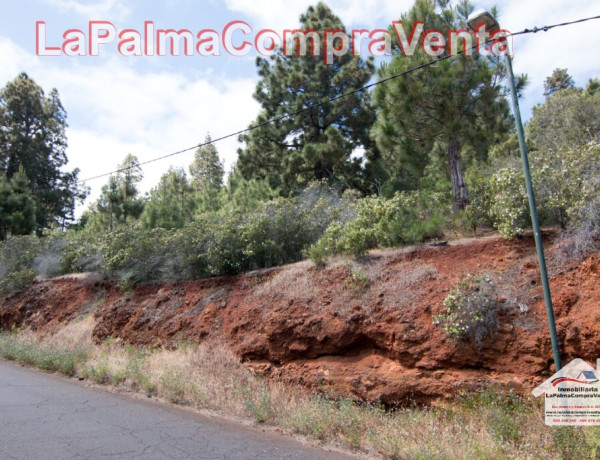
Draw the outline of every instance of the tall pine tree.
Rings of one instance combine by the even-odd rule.
[[[567,68],[558,68],[553,71],[551,76],[547,77],[544,83],[544,96],[548,97],[557,91],[565,89],[572,89],[575,85],[573,78],[569,74]]]
[[[378,117],[373,134],[385,162],[393,173],[401,187],[412,188],[418,187],[428,165],[434,164],[441,151],[447,164],[444,173],[450,177],[455,211],[467,205],[469,198],[467,187],[463,177],[463,157],[468,152],[480,158],[485,157],[490,146],[503,139],[511,126],[508,105],[504,96],[505,90],[501,85],[505,70],[501,60],[492,56],[486,58],[474,52],[473,56],[460,55],[438,62],[434,65],[395,79],[377,87],[374,93],[374,99],[378,112]],[[463,0],[454,8],[448,0],[417,0],[412,9],[402,16],[402,24],[409,36],[415,21],[423,21],[427,29],[435,29],[447,35],[450,29],[466,29],[465,21],[473,7],[468,0]],[[405,72],[432,59],[418,46],[413,56],[406,56],[397,50],[391,62],[382,66],[379,73],[381,79]],[[521,77],[520,86],[525,81]],[[447,48],[441,57],[446,56]]]
[[[220,196],[223,186],[224,168],[216,147],[211,142],[211,136],[207,134],[204,144],[196,150],[194,160],[189,167],[191,178],[191,185],[196,191],[196,196],[198,205],[201,211],[216,211],[220,206]]]
[[[370,144],[368,132],[374,120],[374,113],[369,106],[369,92],[357,92],[350,96],[328,102],[324,102],[365,85],[370,79],[374,69],[371,60],[366,62],[350,53],[335,59],[331,65],[325,63],[323,56],[325,30],[345,29],[340,19],[322,2],[310,8],[300,17],[301,31],[316,31],[319,37],[311,42],[316,55],[307,52],[303,56],[296,40],[291,43],[291,53],[280,52],[268,59],[258,58],[257,65],[260,78],[254,97],[261,105],[262,109],[254,124],[258,125],[274,118],[281,118],[276,122],[264,125],[240,137],[246,145],[239,153],[237,168],[246,179],[265,179],[271,188],[287,194],[314,180],[326,180],[352,186],[361,165],[361,160],[351,158],[352,152],[361,147],[368,148]],[[320,105],[296,115],[290,115],[316,104]],[[312,46],[309,38],[307,49]]]
[[[184,225],[192,220],[195,207],[195,201],[193,195],[193,188],[187,178],[185,171],[181,168],[175,168],[171,167],[168,172],[162,176],[158,185],[150,191],[150,199],[146,204],[140,219],[143,225],[149,228],[154,228],[159,227],[168,229],[177,228],[182,228]]]
[[[128,154],[118,168],[118,173],[114,176],[110,176],[107,184],[103,186],[101,195],[97,201],[91,208],[91,214],[88,218],[86,226],[94,231],[112,230],[118,225],[124,225],[133,220],[137,220],[143,212],[145,203],[143,199],[139,197],[138,183],[142,180],[143,176],[139,161],[134,155]]]
[[[88,190],[78,185],[78,169],[68,172],[61,171],[67,162],[66,152],[67,142],[65,133],[66,125],[66,113],[60,101],[58,93],[54,88],[47,97],[42,89],[26,73],[21,73],[16,79],[8,83],[0,92],[0,170],[9,180],[23,168],[36,204],[36,230],[40,232],[56,223],[64,223],[65,219],[72,218],[76,200],[83,201]]]
[[[26,235],[31,233],[35,230],[36,224],[35,201],[29,188],[28,180],[22,166],[13,176],[9,181],[4,175],[0,176],[0,240],[5,240],[8,235]]]

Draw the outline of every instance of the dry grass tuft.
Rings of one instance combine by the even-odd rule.
[[[79,318],[65,325],[54,334],[43,339],[43,342],[47,345],[56,348],[71,348],[79,346],[84,347],[92,347],[92,332],[95,326],[96,322],[93,315],[89,314]]]
[[[274,294],[278,294],[300,302],[307,302],[315,297],[315,289],[310,277],[311,275],[300,263],[293,266],[282,270],[275,274],[272,278],[256,287],[252,292],[251,299],[263,299]]]

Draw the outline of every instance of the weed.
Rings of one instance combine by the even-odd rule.
[[[434,324],[441,325],[450,337],[459,340],[473,340],[477,348],[481,347],[484,336],[495,331],[499,325],[497,316],[498,302],[494,283],[489,275],[485,274],[480,276],[469,275],[458,283],[458,287],[450,292],[444,301],[446,312],[434,318]]]
[[[188,385],[184,377],[181,373],[167,368],[162,374],[159,379],[162,389],[165,393],[165,396],[168,401],[174,404],[182,404],[186,403],[186,389]]]
[[[111,382],[111,378],[110,369],[106,362],[102,362],[95,365],[84,368],[82,372],[82,376],[93,381],[98,384],[107,384]]]
[[[145,393],[151,395],[157,395],[157,385],[153,380],[150,371],[146,369],[147,358],[150,354],[144,349],[137,349],[134,347],[127,345],[124,350],[127,356],[126,375],[134,387],[138,387]]]
[[[63,335],[61,341],[72,346],[55,351],[44,342],[35,340],[27,330],[0,334],[0,356],[47,369],[61,369],[57,363],[64,363],[61,372],[82,369],[92,380],[114,385],[125,383],[136,389],[161,397],[171,402],[209,408],[230,415],[251,417],[259,423],[271,423],[323,441],[334,442],[370,455],[391,459],[549,458],[551,452],[562,458],[597,458],[600,447],[600,427],[546,427],[543,423],[543,403],[493,385],[477,391],[463,394],[454,401],[442,402],[434,408],[417,406],[389,411],[379,404],[358,404],[349,399],[336,399],[314,394],[308,397],[303,392],[278,382],[266,383],[252,375],[226,347],[219,343],[188,346],[184,343],[181,349],[161,349],[149,350],[122,344],[114,340],[85,349],[79,345],[83,329],[92,327],[91,323],[81,322],[73,327],[63,329],[76,335],[78,339],[67,341]]]
[[[589,458],[589,447],[587,444],[585,434],[581,427],[565,426],[557,427],[553,430],[552,437],[553,442],[561,457],[565,459],[578,458]]]
[[[354,296],[359,296],[368,290],[370,284],[370,280],[368,274],[360,268],[354,267],[351,270],[351,276],[345,279],[345,288]]]
[[[312,436],[322,440],[326,439],[332,424],[334,405],[332,401],[321,396],[317,395],[312,397],[311,399],[298,407],[297,410],[289,414],[287,419],[289,424],[295,432]]]
[[[272,403],[271,396],[266,386],[263,384],[257,388],[253,388],[248,385],[242,386],[241,390],[240,390],[247,413],[260,423],[265,423],[271,420],[275,412]]]

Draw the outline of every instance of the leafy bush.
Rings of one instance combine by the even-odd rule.
[[[104,248],[103,246],[105,238],[101,235],[92,234],[83,232],[77,232],[69,231],[66,236],[66,244],[62,251],[62,256],[60,262],[60,270],[62,274],[82,272],[103,272],[103,261]]]
[[[80,271],[91,267],[114,276],[124,288],[146,281],[173,281],[207,276],[232,275],[245,271],[269,267],[300,260],[306,248],[318,240],[334,219],[345,221],[351,214],[348,204],[355,200],[354,196],[340,194],[322,184],[315,184],[296,197],[274,199],[266,203],[259,204],[249,211],[227,207],[219,212],[199,214],[193,223],[175,231],[158,228],[147,229],[136,226],[122,226],[109,233],[97,235],[70,235],[61,263],[62,271]]]
[[[37,236],[11,236],[0,245],[0,296],[4,296],[16,291],[24,289],[31,285],[35,277],[36,273],[33,267],[35,258],[43,251],[42,241]]]
[[[126,285],[134,284],[143,281],[161,280],[161,268],[167,254],[164,247],[164,242],[167,231],[163,229],[154,229],[148,230],[130,226],[123,226],[108,234],[104,244],[104,263],[108,272],[117,274],[120,281]]]
[[[594,210],[589,205],[600,197],[600,143],[591,143],[584,146],[568,149],[536,151],[531,152],[531,171],[538,211],[542,224],[551,225],[558,224],[562,227],[578,228],[581,222],[584,226],[593,223]],[[521,164],[515,161],[514,164],[496,170],[492,167],[474,167],[468,176],[472,199],[471,203],[465,210],[465,217],[474,229],[480,224],[491,223],[506,238],[512,238],[520,234],[530,226],[529,209],[524,177]]]
[[[529,225],[528,201],[523,171],[515,168],[504,168],[499,170],[490,178],[489,191],[493,198],[490,203],[489,214],[494,226],[500,233],[504,237],[509,239],[521,234]]]
[[[440,237],[447,223],[450,212],[450,201],[447,195],[433,192],[396,193],[391,199],[372,197],[357,201],[354,205],[356,214],[355,218],[346,222],[335,221],[327,229],[322,238],[306,252],[316,264],[321,264],[326,257],[343,253],[358,256],[365,254],[369,249],[380,247],[389,247],[417,243],[432,238]]]
[[[451,291],[444,301],[446,312],[434,318],[434,324],[442,326],[450,337],[457,340],[473,340],[477,348],[481,346],[484,336],[495,331],[499,325],[497,314],[499,306],[495,286],[492,279],[489,275],[485,274],[480,276],[469,275],[458,283],[457,288]]]

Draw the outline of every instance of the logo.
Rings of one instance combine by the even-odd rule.
[[[560,377],[556,378],[552,380],[552,386],[555,387],[561,383],[566,382],[571,382],[590,385],[599,382],[599,381],[594,372],[595,371],[581,371],[577,377],[578,378]]]
[[[553,426],[573,425],[578,426],[600,426],[600,381],[597,376],[600,375],[600,358],[597,363],[598,369],[594,368],[586,362],[580,359],[575,359],[539,386],[532,392],[535,397],[545,394],[545,424]]]
[[[483,22],[472,33],[465,29],[451,30],[445,33],[432,29],[426,29],[424,21],[417,21],[410,25],[394,20],[389,29],[355,29],[349,32],[337,29],[313,30],[287,29],[282,31],[263,29],[255,32],[249,24],[240,20],[228,22],[222,29],[205,28],[194,31],[188,29],[168,28],[158,28],[153,21],[145,21],[142,28],[125,28],[120,30],[110,21],[89,21],[87,27],[67,29],[59,39],[47,38],[47,25],[45,21],[37,21],[35,31],[36,55],[42,56],[98,57],[104,49],[112,46],[123,57],[148,56],[192,56],[207,57],[225,54],[240,57],[254,51],[263,56],[272,56],[281,52],[286,56],[321,56],[326,64],[331,65],[336,59],[348,54],[358,56],[365,52],[375,57],[393,55],[392,43],[394,42],[402,55],[411,57],[418,48],[431,57],[439,57],[445,54],[454,55],[461,53],[472,57],[474,47],[481,56],[499,56],[512,55],[512,37],[509,31],[502,29],[489,32]]]

